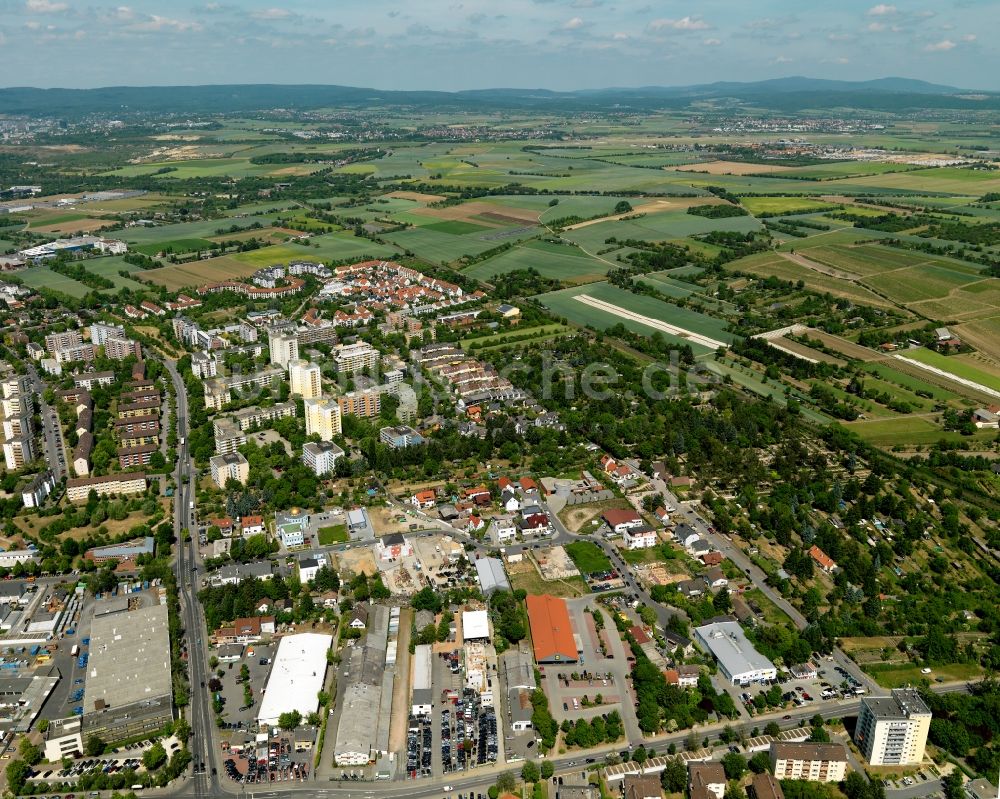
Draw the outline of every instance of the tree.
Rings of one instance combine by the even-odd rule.
[[[300,711],[295,710],[279,714],[278,723],[279,727],[284,730],[289,731],[296,729],[301,723],[302,719]]]
[[[751,771],[756,774],[764,773],[770,769],[770,758],[768,753],[764,751],[753,754],[748,762],[748,766]]]
[[[534,761],[528,760],[522,765],[521,776],[523,781],[533,783],[538,781],[540,777],[540,773],[538,765]]]
[[[106,742],[99,736],[95,734],[88,737],[85,744],[85,754],[90,757],[96,757],[102,755],[106,748]]]
[[[635,748],[631,756],[631,760],[641,765],[641,764],[645,763],[648,758],[647,751],[642,744]]]
[[[167,755],[163,746],[160,742],[156,742],[144,753],[142,759],[144,767],[150,772],[159,769],[167,760]]]
[[[686,768],[680,760],[676,759],[671,759],[667,763],[661,775],[661,784],[666,791],[672,793],[678,793],[684,791],[687,781],[687,773]]]
[[[615,205],[613,213],[618,214],[625,214],[630,213],[633,209],[632,205],[626,200],[621,200]]]
[[[513,772],[505,772],[497,778],[495,786],[500,794],[513,793],[516,788],[516,781]]]
[[[18,750],[21,757],[29,766],[33,766],[40,762],[42,758],[41,750],[26,737],[23,737],[20,742]]]
[[[960,769],[956,769],[942,779],[942,784],[944,791],[945,799],[964,799],[965,795],[964,788],[964,781]]]
[[[765,735],[773,737],[777,737],[780,733],[780,727],[775,721],[771,721],[765,726],[764,731]]]
[[[732,780],[738,780],[743,776],[747,768],[747,760],[741,755],[734,752],[728,752],[722,759],[722,763],[727,779]]]
[[[23,790],[28,777],[31,772],[31,768],[24,762],[20,760],[15,760],[7,765],[5,772],[7,780],[7,788],[15,795],[19,795]]]
[[[554,766],[551,761],[547,760],[542,763],[540,768],[540,772],[542,779],[549,779],[553,776],[554,772]]]

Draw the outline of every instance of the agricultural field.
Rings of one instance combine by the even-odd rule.
[[[592,253],[606,248],[606,239],[613,237],[621,241],[632,239],[647,241],[662,241],[717,231],[749,232],[758,230],[762,227],[757,220],[749,216],[712,219],[689,214],[679,211],[673,211],[646,215],[636,219],[627,218],[615,221],[609,221],[565,231],[562,235]]]
[[[73,298],[81,298],[93,290],[77,280],[52,271],[47,265],[43,264],[38,266],[33,266],[20,270],[16,274],[23,284],[31,288],[38,290],[42,289],[66,295]]]
[[[213,242],[205,239],[195,238],[173,239],[153,244],[143,244],[135,245],[131,249],[143,254],[154,257],[161,253],[172,253],[178,255],[212,249]]]
[[[733,340],[723,321],[689,309],[680,307],[649,297],[638,295],[601,282],[539,295],[536,299],[554,313],[574,324],[602,329],[607,329],[622,324],[628,329],[646,336],[659,332],[665,340],[690,345],[695,353],[707,353],[716,349],[713,344],[706,343],[706,339],[723,344]]]
[[[255,225],[262,227],[271,226],[279,215],[275,213],[265,214],[226,219],[212,219],[158,226],[136,226],[115,233],[115,237],[125,241],[131,245],[156,244],[169,241],[201,238],[206,239],[210,237],[224,235],[233,227],[242,230],[251,228]]]
[[[578,248],[541,241],[532,241],[513,248],[501,254],[475,264],[462,271],[466,274],[481,280],[488,281],[495,276],[518,270],[533,268],[543,276],[574,284],[602,280],[613,263],[589,256]]]
[[[87,260],[84,265],[87,270],[114,282],[117,289],[127,288],[134,290],[141,290],[146,287],[135,280],[123,276],[118,273],[124,271],[134,274],[143,274],[143,270],[133,264],[126,262],[122,256],[109,256]]]
[[[437,263],[448,264],[466,255],[474,256],[492,249],[505,243],[517,241],[537,235],[537,228],[531,227],[485,230],[481,233],[461,235],[430,229],[426,225],[386,234],[383,237],[402,249],[412,251],[418,256]]]
[[[574,331],[561,323],[554,323],[529,327],[518,326],[510,330],[491,335],[463,339],[458,343],[462,349],[468,351],[475,349],[480,351],[513,343],[532,344]]]
[[[807,213],[830,210],[840,207],[824,201],[800,197],[787,197],[776,196],[772,197],[746,197],[740,198],[740,204],[752,214],[758,216]]]
[[[918,362],[942,371],[966,381],[970,381],[979,385],[1000,393],[1000,373],[992,373],[986,369],[973,363],[961,355],[947,356],[925,349],[921,348],[906,351],[901,357]]]

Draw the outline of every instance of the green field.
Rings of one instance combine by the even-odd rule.
[[[190,238],[188,239],[174,239],[156,243],[134,245],[132,249],[149,256],[156,256],[159,252],[173,253],[178,255],[205,250],[210,250],[215,246],[213,242],[198,238]]]
[[[924,681],[933,683],[936,678],[940,678],[947,682],[972,680],[981,677],[984,671],[978,664],[950,664],[934,666],[930,674],[922,674],[920,666],[913,664],[900,665],[880,664],[867,664],[862,667],[883,687],[888,689],[906,686],[915,686]]]
[[[286,244],[266,247],[237,254],[229,257],[236,261],[261,267],[277,263],[286,263],[292,260],[343,260],[369,255],[373,257],[395,257],[400,253],[390,245],[379,244],[363,237],[356,237],[349,233],[333,233],[311,238],[307,244]]]
[[[529,228],[517,234],[506,237],[499,235],[504,229],[496,229],[477,235],[457,235],[432,229],[430,225],[423,226],[387,234],[383,237],[403,249],[411,250],[419,256],[438,263],[449,263],[458,259],[465,255],[476,255],[506,243],[532,237],[537,234],[537,229]]]
[[[524,338],[526,344],[556,336],[565,333],[571,332],[570,328],[558,323],[540,325],[533,327],[517,327],[494,335],[463,339],[458,343],[466,352],[472,348],[486,349],[498,346],[502,346],[510,341]]]
[[[345,543],[349,540],[346,525],[341,524],[331,526],[323,527],[318,530],[318,536],[320,545],[331,545],[339,543]]]
[[[638,218],[603,222],[564,232],[563,236],[592,252],[605,249],[607,239],[613,237],[621,241],[632,239],[647,241],[661,241],[708,233],[712,231],[727,231],[748,232],[758,230],[762,227],[757,220],[749,216],[712,219],[680,212],[671,211],[651,214]]]
[[[32,266],[17,272],[17,276],[26,286],[38,290],[46,290],[63,294],[75,298],[81,298],[93,290],[73,279],[52,271],[48,266],[43,264],[39,266]]]
[[[611,562],[602,549],[590,541],[575,541],[564,546],[565,550],[581,573],[585,575],[593,573],[606,571],[611,569]]]
[[[905,358],[931,366],[953,375],[989,388],[1000,392],[1000,378],[976,367],[962,360],[958,360],[959,356],[946,356],[924,348],[908,350],[903,354]]]
[[[156,244],[177,240],[207,238],[219,235],[218,231],[228,232],[234,225],[241,230],[250,228],[257,224],[263,227],[271,226],[279,215],[274,212],[255,216],[246,216],[238,218],[214,219],[158,226],[132,227],[115,233],[116,237],[125,241],[131,245]]]
[[[122,256],[108,256],[88,260],[83,264],[87,270],[110,280],[115,283],[116,289],[128,288],[134,290],[141,290],[147,287],[136,281],[120,275],[119,272],[126,271],[133,274],[144,271],[133,264],[126,262]]]
[[[828,202],[801,197],[786,197],[777,196],[773,197],[740,197],[740,204],[746,208],[752,214],[757,215],[803,213],[827,210],[839,207]]]
[[[475,264],[465,269],[464,273],[481,280],[490,280],[493,276],[506,274],[513,271],[533,268],[543,276],[570,283],[580,283],[603,279],[611,265],[589,256],[577,248],[540,241],[532,241],[527,244],[515,247],[501,254]]]
[[[726,331],[726,322],[690,309],[680,307],[651,297],[635,294],[602,282],[541,294],[536,299],[554,313],[577,325],[608,329],[620,324],[631,331],[648,336],[658,331],[665,340],[680,344],[690,344],[695,354],[710,352],[710,348],[692,342],[684,337],[661,331],[642,322],[622,317],[606,310],[589,306],[575,299],[578,295],[586,295],[638,314],[673,325],[680,328],[724,342],[730,342],[733,336]]]
[[[484,225],[479,225],[461,221],[444,221],[442,222],[433,222],[422,227],[426,230],[433,230],[438,232],[456,235],[464,235],[472,233],[480,233],[489,231],[491,228]]]

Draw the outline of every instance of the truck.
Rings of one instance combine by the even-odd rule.
[[[74,644],[71,649],[71,656],[76,657],[79,655],[80,648],[78,644]]]

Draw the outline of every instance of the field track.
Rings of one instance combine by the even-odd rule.
[[[692,342],[711,349],[728,348],[727,344],[650,317],[644,316],[604,301],[585,295],[577,295],[573,299],[603,311],[650,327],[672,335],[691,340]]]

